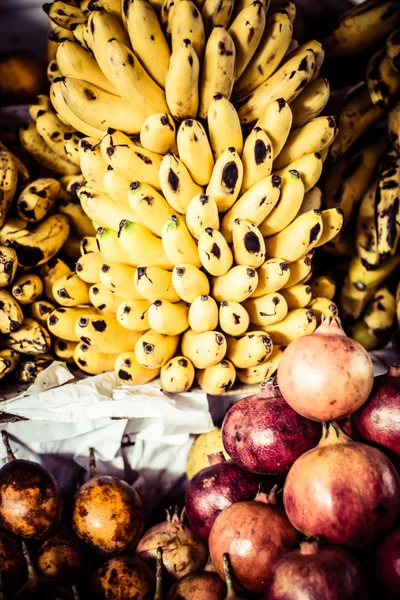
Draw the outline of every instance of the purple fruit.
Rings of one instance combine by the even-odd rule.
[[[186,513],[191,527],[204,541],[208,540],[212,525],[220,512],[237,502],[254,499],[258,490],[258,479],[252,474],[244,470],[231,461],[225,461],[222,454],[210,456],[212,464],[199,472],[191,479],[186,490],[185,501]]]
[[[353,421],[357,431],[363,439],[374,443],[395,453],[400,457],[400,364],[396,365],[391,365],[387,373],[381,376],[375,378],[374,385],[369,399],[353,416]]]
[[[376,575],[383,588],[393,596],[393,598],[400,598],[400,526],[388,534],[379,547],[376,556]]]
[[[334,546],[319,548],[317,542],[304,542],[299,549],[286,554],[275,564],[267,583],[264,600],[325,600],[366,600],[370,598],[368,582],[360,564],[347,550]]]
[[[275,378],[271,378],[262,384],[259,394],[244,398],[234,405],[228,412],[225,417],[222,429],[223,444],[227,452],[233,461],[245,469],[258,474],[286,474],[297,458],[318,444],[322,431],[321,424],[307,419],[296,413],[287,403],[281,395]]]

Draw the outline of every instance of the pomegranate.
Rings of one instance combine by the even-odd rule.
[[[400,598],[400,526],[399,526],[388,534],[379,546],[376,556],[376,574],[379,581],[383,588],[395,598]]]
[[[232,406],[225,416],[222,431],[224,447],[234,462],[249,471],[261,474],[286,474],[290,467],[300,455],[317,445],[321,436],[321,425],[297,414],[282,397],[275,378],[270,378],[261,384],[259,394],[244,398]]]

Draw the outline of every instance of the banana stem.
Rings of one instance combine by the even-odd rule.
[[[25,541],[21,541],[22,548],[24,557],[27,565],[28,571],[28,578],[31,579],[37,579],[38,577],[32,562],[31,556],[28,548]]]
[[[163,552],[162,547],[158,547],[157,550],[156,573],[156,588],[155,595],[153,600],[163,600]]]
[[[73,596],[74,600],[81,600],[81,599],[77,586],[72,586],[72,588]]]
[[[9,441],[8,433],[4,430],[1,431],[2,440],[6,450],[7,454],[7,458],[8,462],[10,462],[14,460],[16,460],[15,456],[11,448]]]
[[[89,467],[90,477],[91,479],[97,476],[97,469],[95,457],[95,452],[94,448],[91,447],[89,450]]]

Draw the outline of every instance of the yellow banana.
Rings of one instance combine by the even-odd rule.
[[[169,217],[164,226],[162,232],[162,244],[165,254],[174,266],[182,263],[182,261],[199,267],[202,265],[196,243],[190,234],[183,219],[174,214]]]
[[[133,263],[129,256],[124,252],[120,246],[117,232],[107,227],[102,227],[97,229],[96,238],[97,245],[95,250],[100,252],[106,261],[112,261],[133,266]]]
[[[49,315],[55,310],[55,306],[51,303],[47,301],[43,300],[39,300],[32,303],[29,307],[29,313],[31,317],[44,327],[47,328],[47,320]]]
[[[222,360],[225,356],[227,348],[227,343],[224,335],[216,331],[209,331],[197,333],[189,329],[182,336],[181,346],[182,354],[190,360],[196,369],[203,369],[214,366]]]
[[[265,239],[266,251],[266,257],[274,257],[278,256],[289,262],[293,262],[298,260],[316,246],[322,234],[323,230],[321,212],[316,210],[305,213],[296,219],[282,231],[270,237]]]
[[[188,315],[188,324],[192,330],[198,333],[215,330],[218,325],[218,307],[214,299],[210,296],[206,294],[203,294],[194,299],[194,300],[190,305]]]
[[[312,310],[316,317],[318,325],[321,324],[322,318],[336,317],[340,314],[337,305],[331,300],[324,297],[315,297],[308,305]]]
[[[97,283],[100,281],[100,277],[99,273],[104,260],[101,254],[97,252],[92,252],[85,254],[79,258],[75,266],[75,270],[80,279],[87,283]]]
[[[132,385],[142,385],[148,383],[159,375],[160,371],[159,369],[152,369],[146,368],[139,364],[135,356],[135,352],[126,352],[118,355],[115,361],[114,369],[117,375],[123,382]]]
[[[14,370],[18,363],[19,359],[19,353],[13,350],[8,349],[0,350],[0,378],[2,378],[9,373]]]
[[[343,224],[343,211],[339,208],[334,208],[321,211],[322,225],[322,233],[318,241],[315,245],[316,248],[325,244],[332,240],[339,233],[342,228]]]
[[[160,368],[170,360],[174,355],[178,346],[179,340],[179,336],[169,336],[158,333],[152,330],[150,330],[143,334],[138,340],[135,347],[135,356],[139,364],[148,369],[155,369]]]
[[[387,39],[385,48],[387,57],[389,58],[392,67],[395,71],[400,72],[400,54],[399,29],[395,29]]]
[[[314,297],[321,297],[325,298],[329,300],[333,300],[336,293],[336,285],[333,279],[329,276],[325,275],[321,275],[312,279],[310,282],[310,286]]]
[[[1,144],[0,151],[0,226],[3,226],[16,191],[18,180],[18,169],[11,153]]]
[[[196,379],[201,389],[208,394],[218,396],[228,392],[232,387],[235,382],[236,376],[236,372],[235,368],[231,362],[227,360],[223,360],[216,364],[205,369],[198,370],[196,374]]]
[[[121,224],[118,235],[119,242],[122,249],[128,256],[132,263],[136,266],[143,264],[143,250],[146,249],[145,260],[147,266],[158,266],[167,269],[172,269],[174,265],[166,255],[163,246],[162,241],[142,226],[132,221],[124,220]]]
[[[51,209],[60,193],[61,186],[58,180],[51,178],[41,178],[35,180],[23,189],[17,200],[17,208],[19,216],[26,221],[31,222],[36,222],[41,220],[45,217],[47,212]]]
[[[45,111],[40,111],[37,113],[36,126],[37,131],[42,138],[49,147],[52,150],[64,160],[69,162],[64,149],[64,134],[72,132],[72,128],[63,124],[52,109]],[[76,168],[76,172],[79,172],[79,168]]]
[[[131,300],[140,300],[144,298],[138,291],[134,284],[136,269],[132,267],[116,262],[109,261],[105,262],[103,258],[103,263],[99,271],[100,282],[118,296],[124,299]]]
[[[237,265],[246,265],[256,268],[261,267],[265,260],[265,244],[262,233],[258,228],[248,221],[237,218],[234,222],[232,234],[234,259]]]
[[[237,199],[241,190],[243,178],[243,164],[238,153],[234,147],[229,147],[220,154],[215,163],[206,191],[207,195],[211,196],[215,199],[219,212],[224,212],[230,209]]]
[[[89,83],[85,82],[70,77],[66,77],[61,79],[61,91],[65,102],[71,111],[80,119],[88,123],[89,125],[105,132],[110,127],[129,133],[139,133],[143,122],[142,116],[131,109],[124,99],[120,97],[100,89]]]
[[[399,194],[398,194],[400,183],[400,160],[395,149],[383,156],[378,182],[375,200],[377,235],[377,249],[382,259],[386,259],[396,252],[400,235],[400,215]]]
[[[55,78],[62,76],[62,74],[58,67],[57,62],[54,58],[48,65],[47,70],[47,78],[50,83],[52,83]]]
[[[285,318],[281,322],[268,326],[266,329],[274,344],[285,346],[289,345],[289,343],[300,337],[313,333],[317,326],[317,320],[312,310],[305,308],[300,308],[289,312]]]
[[[187,208],[191,199],[195,196],[203,192],[203,188],[194,182],[189,172],[183,162],[178,158],[171,154],[167,154],[162,160],[159,172],[159,184],[165,198],[170,206],[176,211],[180,213],[186,213]]]
[[[245,193],[253,185],[271,174],[272,170],[273,157],[272,152],[272,143],[265,131],[256,125],[252,130],[245,141],[242,155],[243,169],[243,178],[241,194]]]
[[[318,181],[322,173],[323,165],[321,154],[318,152],[313,152],[315,153],[306,154],[300,158],[291,163],[286,167],[276,172],[276,174],[282,177],[289,172],[293,170],[298,172],[304,185],[304,192],[308,192]]]
[[[308,281],[312,274],[313,268],[313,255],[315,251],[313,250],[305,256],[296,261],[293,262],[288,265],[290,271],[290,275],[287,281],[281,288],[284,289],[291,287],[299,283],[304,283]]]
[[[101,146],[103,157],[110,166],[123,176],[132,181],[140,181],[151,185],[158,190],[160,189],[159,172],[161,165],[162,157],[155,153],[140,147],[134,144],[114,144],[112,143],[105,145],[105,152],[103,152],[103,142]]]
[[[238,302],[225,300],[220,303],[219,312],[219,324],[222,332],[232,336],[239,336],[245,333],[248,329],[250,321],[250,318],[248,313],[244,306]]]
[[[132,350],[140,337],[140,333],[127,330],[120,325],[114,316],[108,315],[97,315],[84,314],[78,318],[75,327],[75,333],[79,338],[83,342],[95,350],[105,352],[107,354],[115,354],[127,351]]]
[[[204,194],[200,194],[193,197],[187,208],[186,217],[186,225],[193,238],[197,239],[198,241],[204,229],[209,227],[218,230],[220,225],[219,220],[218,207],[215,199],[211,196]]]
[[[114,354],[106,353],[96,350],[86,343],[83,342],[76,344],[73,355],[75,364],[83,371],[89,374],[95,375],[114,370],[114,365],[119,353]]]
[[[302,127],[315,118],[323,111],[329,99],[330,93],[330,88],[329,81],[325,78],[319,77],[310,82],[303,91],[291,104],[291,108],[293,115],[293,130]]]
[[[241,104],[239,108],[238,113],[240,120],[243,125],[251,124],[261,117],[265,106],[281,98],[290,103],[296,98],[311,79],[314,73],[315,65],[315,53],[311,50],[304,50],[304,51],[290,59],[282,66],[265,82],[258,86]]]
[[[361,200],[369,187],[377,168],[378,163],[383,153],[388,145],[387,136],[380,131],[370,133],[363,147],[345,156],[339,158],[335,165],[331,166],[326,179],[324,187],[324,202],[328,208],[332,208],[337,207],[341,208],[344,214],[344,224],[349,223]]]
[[[191,387],[193,383],[195,375],[195,371],[193,365],[190,360],[182,356],[175,356],[162,367],[160,372],[161,384],[163,391],[169,393],[182,393],[188,391]]]
[[[274,163],[274,169],[281,169],[299,159],[307,154],[318,152],[331,145],[337,133],[337,127],[334,117],[317,117],[302,127],[291,132],[283,149]]]
[[[51,109],[52,105],[49,96],[43,94],[39,94],[31,104],[29,104],[28,109],[30,116],[35,122],[37,118],[37,113],[42,110],[46,111]]]
[[[310,210],[320,210],[322,205],[322,193],[320,187],[315,186],[309,190],[304,196],[302,204],[297,215],[299,216]]]
[[[325,52],[323,48],[321,43],[315,39],[306,42],[300,45],[295,45],[291,51],[286,54],[282,62],[282,66],[290,60],[295,57],[301,56],[306,50],[310,50],[314,52],[315,61],[315,65],[313,73],[310,81],[312,81],[318,77],[325,57]]]
[[[70,32],[67,38],[79,44],[83,48],[87,50],[91,51],[89,37],[87,27],[87,22],[83,23],[73,24]],[[61,33],[54,36],[56,42],[57,41],[61,41],[64,36],[61,31]],[[52,40],[53,35],[50,33],[51,38]]]
[[[75,342],[69,342],[65,340],[59,339],[61,338],[56,338],[53,342],[53,350],[55,357],[63,362],[72,363],[74,362],[73,357],[76,344]]]
[[[356,221],[355,238],[355,244],[358,256],[364,265],[368,268],[374,268],[378,266],[380,261],[380,256],[378,251],[376,214],[375,209],[376,202],[377,180],[375,180],[368,189],[362,198]]]
[[[70,228],[68,219],[65,215],[57,214],[51,216],[39,224],[36,229],[26,234],[25,236],[11,242],[12,247],[15,249],[18,259],[18,264],[23,267],[32,267],[40,265],[46,262],[54,256],[60,249],[68,237]]]
[[[135,133],[139,133],[146,118],[157,112],[168,112],[164,90],[155,83],[142,67],[138,59],[129,48],[117,40],[112,39],[108,41],[107,54],[107,58],[111,81],[113,82],[119,94],[125,101],[136,116],[136,121],[141,124]],[[143,0],[138,0],[138,4],[144,4]],[[151,63],[158,63],[158,60],[148,62]],[[131,6],[137,5],[135,1]]]
[[[365,325],[371,333],[383,342],[388,341],[396,316],[396,300],[394,296],[387,287],[382,287],[377,290],[372,297],[366,309],[362,318]]]
[[[191,177],[196,184],[201,185],[207,185],[212,175],[214,164],[213,156],[206,132],[200,122],[192,119],[187,119],[180,124],[177,136],[177,147],[180,158],[188,170]]]
[[[125,28],[118,18],[104,10],[92,11],[88,19],[86,31],[84,29],[84,38],[86,37],[88,43],[88,47],[93,53],[97,63],[105,76],[112,82],[112,76],[107,59],[108,41],[112,39],[116,39],[121,43],[130,46],[129,36]]]
[[[48,353],[43,354],[32,357],[28,360],[20,361],[14,371],[14,376],[18,381],[26,383],[33,383],[36,379],[39,373],[43,371],[54,362],[54,357]]]
[[[275,161],[285,144],[290,132],[293,120],[293,115],[289,104],[282,98],[278,98],[278,99],[269,104],[267,104],[261,113],[256,125],[265,131],[269,138],[272,144],[272,156]]]
[[[181,298],[174,289],[171,272],[156,266],[140,266],[136,271],[134,277],[134,281],[136,288],[143,298],[146,298],[149,302],[154,302],[157,300],[165,300],[171,302],[178,302]]]
[[[71,29],[72,24],[85,22],[86,18],[81,9],[74,5],[60,0],[56,0],[49,4],[44,4],[42,7],[51,20],[57,25],[66,29]]]
[[[312,288],[307,284],[300,283],[280,291],[283,297],[287,303],[287,308],[289,311],[309,306],[312,300]]]
[[[143,0],[123,3],[123,10],[127,29],[131,42],[134,53],[145,68],[151,78],[160,86],[164,89],[170,55],[170,51],[154,9],[150,3]],[[155,61],[153,57],[157,57]]]
[[[250,322],[256,325],[265,327],[278,322],[285,318],[288,312],[288,304],[283,292],[279,293],[275,292],[254,298],[252,297],[247,299],[242,303],[249,316]]]
[[[372,56],[367,66],[366,76],[366,80],[372,103],[379,108],[386,108],[391,98],[396,95],[400,88],[400,76],[398,72],[393,69],[390,59],[386,54],[384,48]]]
[[[391,143],[395,149],[399,152],[400,150],[400,137],[399,133],[400,129],[400,102],[398,102],[390,111],[388,115],[387,121],[388,125],[388,131]]]
[[[51,342],[48,332],[38,323],[32,319],[28,318],[25,318],[18,330],[3,335],[2,343],[7,348],[26,354],[40,354],[48,352],[50,350]]]
[[[7,291],[1,288],[0,293],[0,334],[6,334],[18,330],[23,323],[24,317],[21,307],[12,295]]]
[[[30,304],[36,301],[41,295],[43,291],[43,284],[41,279],[38,275],[29,273],[19,275],[14,281],[11,292],[15,299],[18,300],[19,304],[24,305]]]
[[[331,147],[331,155],[334,160],[346,153],[353,144],[383,116],[384,112],[384,108],[380,108],[374,105],[371,101],[368,89],[365,85],[360,85],[353,93],[348,96],[342,109],[339,115],[339,132]]]
[[[75,41],[74,34],[74,30],[77,28],[83,28],[84,24],[82,23],[75,23],[71,25],[71,29],[66,29],[65,27],[61,27],[54,22],[50,22],[51,30],[48,36],[48,39],[51,45],[60,43],[63,39],[67,39]]]
[[[117,320],[124,328],[135,331],[147,331],[150,327],[148,317],[148,309],[151,303],[147,300],[125,300],[117,307],[116,316]]]
[[[121,0],[98,0],[98,4],[102,7],[108,12],[117,18],[121,19],[122,17],[122,5],[120,1]]]
[[[225,238],[219,231],[208,227],[202,233],[198,242],[198,253],[201,263],[208,273],[217,276],[223,275],[228,272],[232,265],[233,261],[233,255]]]
[[[238,369],[236,373],[239,381],[245,384],[250,385],[258,384],[267,379],[273,376],[276,372],[285,347],[284,346],[274,345],[273,350],[266,360],[258,365],[244,369]]]
[[[62,248],[62,252],[66,257],[68,259],[74,262],[78,260],[80,256],[80,238],[71,233],[65,242]]]
[[[196,297],[203,294],[208,295],[210,291],[210,285],[206,274],[193,265],[189,264],[182,264],[175,266],[172,272],[172,283],[175,290],[179,297],[186,302],[191,303],[195,300]]]
[[[241,75],[245,72],[246,68],[254,55],[261,40],[264,32],[266,21],[266,12],[262,2],[256,0],[239,13],[229,28],[229,32],[233,40],[236,49],[235,70],[235,80],[238,80]]]
[[[231,96],[234,79],[234,74],[236,50],[231,36],[227,30],[222,26],[216,26],[211,32],[208,38],[206,46],[200,84],[200,95],[199,114],[200,118],[206,119],[208,114],[210,104],[215,95],[220,94],[228,100]],[[222,7],[221,13],[231,0],[223,0],[217,4]],[[211,4],[215,5],[215,0],[206,0],[203,10]]]
[[[169,152],[177,154],[177,150],[175,138],[176,130],[174,121],[170,115],[166,113],[154,113],[145,120],[142,126],[140,134],[140,144],[146,149],[159,154],[164,155]]]
[[[100,144],[96,138],[87,137],[80,140],[79,145],[79,154],[81,170],[87,185],[99,192],[106,192],[104,184],[104,176],[107,170],[107,165],[103,159],[100,148]]]
[[[25,236],[30,232],[27,221],[18,217],[9,218],[0,229],[0,243],[9,245],[13,241]]]
[[[53,295],[52,290],[53,285],[57,280],[63,276],[72,272],[69,266],[63,261],[59,258],[53,258],[44,264],[43,264],[40,270],[40,275],[42,279],[44,288],[44,292],[46,296],[50,301],[55,302],[55,299]]]
[[[376,349],[380,344],[380,342],[366,326],[362,320],[360,320],[353,323],[349,328],[349,333],[350,337],[360,343],[368,351]]]
[[[234,148],[240,156],[243,149],[243,136],[239,119],[235,107],[219,92],[210,100],[207,116],[209,134],[211,146],[216,161],[224,151],[229,148]]]
[[[220,276],[214,277],[212,281],[212,296],[219,302],[226,300],[230,300],[238,302],[242,302],[245,300],[256,290],[258,282],[258,276],[257,272],[254,268],[243,265],[238,265],[233,267],[226,273]]]
[[[377,1],[362,3],[352,8],[341,16],[338,26],[324,41],[324,46],[329,57],[351,56],[371,46],[385,36],[395,27],[398,20],[398,9],[397,2],[393,1]]]
[[[96,237],[92,236],[85,236],[81,241],[81,256],[82,256],[91,252],[98,252],[99,249],[97,243]]]
[[[284,262],[282,259],[274,258],[265,261],[261,267],[257,270],[258,278],[258,284],[256,288],[252,293],[251,298],[257,298],[277,291],[284,287],[287,283],[291,274],[288,263]]]
[[[233,96],[236,101],[246,97],[261,84],[271,77],[281,62],[288,48],[292,38],[293,32],[293,28],[291,20],[286,11],[283,9],[274,13],[268,18],[262,38],[254,55],[241,76],[236,82],[234,87]]]
[[[159,237],[161,237],[164,225],[172,214],[173,210],[163,197],[153,188],[147,184],[136,181],[131,183],[128,195],[129,204],[132,210],[139,218],[140,222],[144,225],[153,233]]]
[[[169,20],[171,32],[171,43],[173,52],[189,39],[197,55],[200,62],[202,62],[205,45],[205,34],[203,21],[199,10],[191,0],[181,0],[179,4],[178,10],[174,10],[171,15]]]
[[[200,64],[196,52],[189,39],[186,39],[172,52],[166,77],[165,91],[167,104],[170,112],[173,117],[179,121],[190,118],[195,118],[197,114],[199,103],[199,92],[198,94]]]
[[[122,206],[129,207],[128,196],[130,188],[131,180],[125,177],[111,167],[108,167],[105,173],[104,172],[103,182],[106,193],[118,204]]]
[[[157,300],[148,307],[148,319],[151,329],[156,332],[166,335],[174,336],[179,335],[189,327],[188,314],[189,306],[184,302],[180,302],[172,303],[166,300]]]
[[[89,291],[90,301],[93,306],[104,314],[108,314],[115,315],[119,307],[124,300],[101,283],[97,283],[92,286]]]
[[[261,224],[273,209],[279,200],[281,184],[281,178],[275,174],[261,180],[255,184],[244,194],[239,198],[228,212],[224,216],[221,223],[221,232],[228,243],[232,243],[232,235],[233,225],[236,218],[245,219],[257,227]]]
[[[57,47],[57,64],[63,76],[70,77],[89,82],[98,88],[113,94],[117,94],[116,89],[100,69],[96,61],[90,53],[78,44],[68,39],[60,42]]]
[[[388,277],[400,263],[400,255],[394,255],[384,262],[377,269],[370,270],[361,262],[359,258],[354,257],[350,263],[348,274],[350,283],[361,291],[367,289],[374,289]]]
[[[304,184],[298,170],[292,169],[280,173],[281,179],[281,192],[279,201],[277,205],[260,225],[259,229],[262,236],[271,236],[276,234],[285,229],[295,218],[301,206],[304,196]]]
[[[89,186],[84,185],[78,190],[77,194],[81,202],[82,207],[87,216],[101,226],[112,228],[115,232],[119,230],[120,223],[127,218],[135,219],[135,214],[128,208],[122,207],[112,200],[107,194],[95,190]]]
[[[100,140],[104,133],[104,129],[98,129],[88,124],[77,116],[67,105],[62,94],[62,79],[57,79],[50,85],[50,95],[52,104],[60,118],[65,122],[71,125],[75,129],[85,135],[95,137]]]
[[[353,319],[358,319],[365,308],[369,300],[376,288],[376,286],[372,286],[368,288],[362,284],[359,288],[351,282],[349,277],[346,277],[340,295],[340,314],[346,318],[350,317]]]
[[[71,273],[63,276],[56,281],[53,285],[52,292],[54,297],[60,305],[67,307],[74,307],[80,305],[89,304],[90,300],[89,295],[89,285],[85,282],[75,273]]]
[[[59,203],[59,212],[68,216],[72,228],[77,235],[78,242],[80,243],[81,236],[91,236],[95,234],[95,230],[91,220],[89,218],[84,212],[80,204],[73,200],[67,201]]]
[[[238,338],[227,336],[227,349],[226,356],[233,364],[237,368],[243,369],[253,367],[267,359],[272,352],[273,346],[270,336],[263,331],[252,331]]]
[[[22,125],[20,129],[19,136],[21,144],[26,151],[33,156],[36,161],[41,167],[59,174],[73,174],[78,172],[79,168],[75,165],[54,152],[46,143],[36,130],[35,122],[30,122]]]
[[[64,151],[66,156],[69,161],[76,165],[80,167],[79,150],[79,142],[83,135],[76,131],[74,132],[65,132],[63,140]]]

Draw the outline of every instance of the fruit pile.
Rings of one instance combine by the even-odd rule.
[[[0,379],[11,372],[21,382],[32,382],[40,371],[44,370],[57,357],[65,361],[67,347],[64,340],[56,338],[51,339],[47,325],[47,318],[57,305],[56,291],[52,289],[55,279],[71,271],[67,264],[57,255],[62,254],[66,260],[76,260],[76,239],[84,234],[94,233],[93,226],[76,199],[68,192],[69,178],[58,180],[52,177],[33,178],[22,160],[0,142],[0,195],[1,203],[0,226],[0,345]]]
[[[187,460],[189,482],[186,488],[184,511],[168,509],[166,520],[146,527],[143,506],[138,493],[120,478],[97,475],[93,448],[90,453],[88,482],[81,484],[65,508],[58,485],[49,472],[34,462],[14,458],[6,432],[2,433],[9,461],[0,469],[0,530],[1,585],[6,599],[69,600],[224,600],[295,600],[300,597],[311,600],[393,600],[400,597],[400,576],[397,566],[400,559],[400,480],[397,468],[400,456],[399,420],[400,368],[394,364],[386,374],[374,379],[371,360],[363,346],[345,335],[337,318],[324,319],[316,332],[291,342],[278,368],[278,376],[264,381],[258,394],[241,399],[227,411],[221,428],[198,437]],[[349,418],[341,423],[353,440],[341,429],[335,419]]]
[[[400,232],[400,208],[399,204],[400,172],[399,144],[400,106],[398,95],[400,88],[400,49],[399,8],[396,2],[363,2],[343,14],[337,28],[323,43],[329,58],[352,58],[360,54],[365,58],[364,71],[357,85],[346,98],[339,116],[339,133],[331,147],[323,193],[325,206],[342,208],[345,227],[329,245],[329,250],[340,258],[340,262],[347,265],[339,303],[342,318],[348,317],[350,334],[370,350],[387,343],[398,324],[395,313],[400,314],[399,300],[400,288],[395,289],[399,280],[400,250],[398,243]]]
[[[76,294],[77,278],[60,301],[61,308],[48,317],[49,330],[58,336],[76,343],[75,362],[90,374],[114,368],[121,379],[129,383],[145,383],[160,374],[163,390],[180,393],[190,388],[195,378],[206,393],[224,394],[236,380],[255,384],[275,372],[285,346],[295,338],[314,331],[322,315],[337,315],[332,282],[324,277],[310,284],[313,250],[331,241],[341,229],[343,218],[340,208],[321,210],[321,191],[316,187],[327,153],[338,132],[333,116],[320,116],[329,98],[329,82],[318,75],[325,55],[320,44],[314,40],[300,46],[291,38],[296,9],[292,2],[242,2],[206,0],[201,7],[188,0],[159,4],[149,1],[66,3],[58,0],[44,7],[52,22],[52,40],[57,42],[56,56],[49,68],[51,101],[43,100],[60,149],[63,127],[74,127],[63,135],[67,160],[76,159],[86,182],[77,192],[83,208],[97,230],[96,239],[86,238],[85,253],[78,261],[76,271],[84,294]]]

